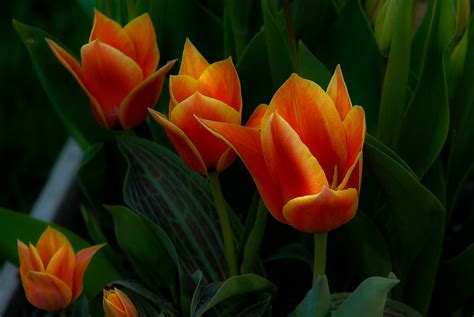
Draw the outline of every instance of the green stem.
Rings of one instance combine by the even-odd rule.
[[[314,260],[313,279],[313,283],[315,282],[319,275],[325,275],[326,260],[327,240],[327,231],[322,233],[314,233]]]
[[[59,317],[67,317],[67,315],[66,310],[62,310],[59,314]]]
[[[210,182],[221,227],[225,250],[225,255],[229,271],[229,276],[234,276],[238,274],[236,257],[235,252],[232,229],[230,223],[227,210],[220,183],[218,173],[216,172],[209,172],[208,178]]]

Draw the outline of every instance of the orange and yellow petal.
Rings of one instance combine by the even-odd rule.
[[[129,317],[135,317],[139,315],[134,305],[128,296],[123,292],[116,288],[110,291],[104,290],[103,303],[103,307],[107,317],[122,317],[120,316]]]
[[[135,61],[118,50],[97,40],[82,47],[81,52],[84,80],[87,89],[94,95],[101,106],[109,125],[111,127],[117,122],[119,113],[119,107],[124,98],[129,94],[134,87],[141,83],[143,76],[141,69]]]
[[[341,120],[345,120],[346,116],[351,109],[352,105],[348,91],[342,73],[340,65],[337,65],[336,69],[327,88],[327,92],[332,99],[340,116]]]
[[[198,151],[195,146],[182,130],[173,123],[167,119],[164,115],[152,109],[148,109],[150,113],[155,120],[157,122],[164,128],[167,135],[170,141],[173,145],[183,161],[190,169],[198,172],[204,175],[207,175],[207,167]]]
[[[261,138],[264,157],[270,172],[279,184],[283,197],[283,201],[287,201],[296,197],[315,194],[320,192],[324,187],[329,185],[323,170],[317,160],[290,125],[277,113],[273,113],[268,119],[266,126],[262,128]]]
[[[346,169],[353,165],[358,155],[362,150],[364,142],[365,142],[366,130],[365,113],[362,107],[358,106],[354,106],[349,112],[343,122],[346,138],[347,155],[347,159]]]
[[[133,44],[135,49],[136,57],[135,59],[142,69],[144,77],[145,79],[156,70],[159,60],[159,52],[156,40],[156,37],[152,21],[148,13],[144,13],[131,21],[124,27],[124,31],[127,33]]]
[[[356,212],[358,204],[358,194],[357,190],[352,188],[340,191],[331,190],[326,187],[318,194],[308,196],[298,197],[287,202],[283,209],[283,215],[288,224],[300,231],[310,233],[328,232],[335,229],[351,220],[354,216]]]
[[[77,253],[75,257],[74,278],[73,286],[72,291],[72,301],[75,301],[79,297],[82,292],[83,288],[83,277],[86,270],[92,258],[98,250],[102,248],[105,244],[100,244],[102,245],[97,245],[93,246],[83,249]]]
[[[193,94],[198,91],[199,85],[200,85],[198,80],[191,77],[187,75],[173,75],[169,77],[169,81],[170,99],[169,114],[173,110],[176,105],[189,97]]]
[[[170,121],[181,129],[195,146],[197,150],[200,154],[208,169],[217,169],[218,162],[223,153],[228,150],[229,146],[224,142],[216,137],[201,125],[195,117],[211,120],[236,124],[240,124],[241,117],[240,113],[221,101],[207,97],[199,93],[196,93],[177,105],[170,114]]]
[[[20,267],[20,275],[25,276],[28,271],[40,271],[40,272],[44,271],[44,267],[41,259],[36,249],[33,245],[28,246],[19,240],[17,240],[18,247],[18,251]]]
[[[58,278],[64,282],[72,289],[73,285],[74,274],[75,266],[75,255],[73,250],[69,245],[64,245],[53,255],[46,268],[46,272]]]
[[[248,120],[246,124],[247,127],[252,128],[259,130],[261,129],[261,122],[268,108],[268,105],[264,104],[260,104],[254,111]]]
[[[271,101],[264,121],[272,112],[277,111],[290,125],[299,135],[304,144],[306,144],[325,172],[328,180],[331,181],[334,171],[334,166],[344,164],[347,156],[345,134],[342,122],[331,98],[318,85],[311,81],[301,78],[297,74],[293,74],[277,91]]]
[[[179,71],[179,75],[186,75],[191,77],[195,79],[198,79],[204,71],[209,65],[207,61],[196,48],[187,37],[185,43],[185,44],[182,56],[181,65]]]
[[[133,89],[121,103],[119,113],[119,118],[121,125],[124,129],[129,129],[134,127],[143,122],[148,115],[148,108],[153,108],[157,102],[162,90],[165,76],[172,68],[177,60],[169,61],[169,62]]]
[[[229,105],[240,113],[242,106],[241,89],[238,75],[231,58],[230,57],[226,59],[212,64],[206,68],[199,78],[199,80],[204,87],[203,92],[205,95],[221,101]]]
[[[50,260],[57,251],[63,247],[66,246],[72,249],[72,247],[68,239],[59,231],[49,226],[47,228],[40,237],[37,244],[37,249],[40,256],[45,267],[47,267]]]
[[[71,302],[71,289],[62,281],[58,278],[50,274],[42,272],[33,272],[29,271],[22,279],[22,281],[26,296],[29,302],[36,307],[51,312],[56,312],[67,308]]]
[[[260,133],[258,130],[251,128],[235,124],[231,124],[207,120],[200,120],[212,133],[226,142],[231,146],[243,161],[253,178],[256,184],[258,190],[271,214],[280,222],[286,223],[282,213],[283,201],[282,195],[278,185],[270,174],[263,155]]]
[[[92,30],[89,38],[89,42],[94,42],[92,41],[98,40],[111,46],[133,59],[136,59],[136,54],[134,44],[125,30],[115,21],[109,18],[95,8],[94,15],[94,21]]]

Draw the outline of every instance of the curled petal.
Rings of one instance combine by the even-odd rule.
[[[254,111],[253,113],[248,120],[246,124],[247,127],[252,128],[259,130],[261,129],[261,122],[268,108],[268,105],[264,104],[260,104]]]
[[[68,307],[71,302],[71,289],[62,281],[58,278],[50,274],[42,272],[35,272],[29,271],[22,279],[22,281],[26,296],[29,302],[36,307],[50,312],[54,312],[62,310]]]
[[[56,252],[50,260],[45,272],[55,276],[64,282],[72,289],[73,285],[74,272],[75,266],[75,257],[73,249],[69,246],[65,245]]]
[[[37,249],[40,256],[45,267],[47,267],[50,260],[57,251],[62,248],[65,247],[72,249],[72,247],[68,239],[60,232],[52,227],[48,226],[47,228],[40,237],[37,244]]]
[[[363,108],[359,106],[354,106],[349,112],[343,122],[344,127],[346,136],[346,144],[348,156],[347,157],[346,170],[350,168],[354,163],[356,161],[357,157],[362,150],[364,142],[365,142],[366,130],[365,114]]]
[[[135,49],[136,55],[135,59],[142,69],[144,78],[146,78],[155,71],[159,61],[159,53],[156,41],[156,37],[152,21],[148,13],[144,13],[131,21],[124,27],[124,31],[127,33],[133,44]]]
[[[269,170],[278,182],[280,186],[284,201],[290,200],[296,197],[310,195],[321,192],[322,188],[329,185],[323,170],[317,160],[290,125],[277,113],[273,113],[269,118],[267,123],[261,132],[263,154]]]
[[[335,191],[325,187],[319,194],[307,196],[299,197],[289,201],[283,208],[283,214],[287,222],[297,230],[309,233],[326,232],[333,230],[346,223],[353,218],[356,212],[358,203],[358,194],[357,190],[352,188],[340,191]]]
[[[134,44],[127,33],[122,28],[117,22],[109,18],[96,9],[94,11],[94,22],[92,30],[89,38],[89,42],[94,42],[92,41],[98,40],[111,46],[133,59],[136,59],[136,54]]]
[[[170,121],[181,129],[195,146],[197,150],[200,154],[208,169],[217,169],[218,162],[222,155],[229,147],[226,143],[216,137],[201,125],[195,117],[229,123],[240,124],[241,117],[239,112],[235,111],[234,109],[218,100],[204,96],[199,93],[196,93],[176,106],[170,114]]]
[[[35,247],[30,244],[29,247],[19,240],[17,240],[20,266],[20,274],[22,277],[26,275],[28,271],[35,271],[44,272],[44,267],[42,261]]]
[[[204,71],[209,65],[207,61],[196,48],[187,37],[186,40],[183,52],[180,69],[179,71],[179,75],[187,75],[195,79],[198,79]]]
[[[120,122],[123,128],[126,129],[132,128],[144,121],[148,114],[148,108],[151,108],[155,106],[161,93],[165,76],[172,68],[177,60],[172,60],[162,67],[156,72],[146,79],[140,84],[134,88],[122,102],[120,106],[119,117]]]
[[[218,173],[219,173],[225,170],[226,169],[235,161],[236,157],[235,151],[231,148],[229,147],[221,156],[218,161],[216,169]]]
[[[235,124],[231,124],[207,120],[200,120],[203,125],[209,129],[212,133],[226,142],[235,150],[246,166],[255,181],[257,188],[271,214],[280,222],[286,223],[282,213],[283,199],[278,185],[271,176],[264,159],[261,140],[259,131],[255,129]]]
[[[199,78],[199,80],[204,86],[202,93],[208,96],[221,101],[229,105],[237,111],[240,112],[242,107],[241,88],[239,78],[231,58],[230,57],[226,59],[212,64],[206,68]]]
[[[76,301],[82,292],[83,288],[83,277],[86,270],[88,266],[90,261],[96,252],[106,244],[102,244],[93,246],[83,249],[77,253],[75,259],[74,278],[72,292],[72,301]]]
[[[342,73],[340,65],[337,65],[335,71],[327,88],[327,92],[332,99],[340,116],[341,120],[344,120],[347,114],[351,109],[352,105],[348,91]]]
[[[150,113],[155,120],[157,122],[164,128],[168,137],[178,153],[182,159],[189,168],[202,174],[207,176],[207,170],[206,165],[203,160],[200,154],[195,146],[182,130],[173,123],[167,119],[164,115],[152,109],[148,109]]]
[[[189,97],[193,94],[198,91],[199,81],[187,75],[173,75],[169,77],[169,81],[170,99],[169,114],[173,110],[176,105]]]

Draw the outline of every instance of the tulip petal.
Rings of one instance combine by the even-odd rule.
[[[150,113],[155,120],[157,122],[164,128],[168,137],[183,161],[189,168],[202,174],[207,176],[207,170],[206,165],[203,160],[200,154],[195,146],[182,130],[173,123],[167,119],[164,115],[152,109],[148,109]]]
[[[328,86],[327,92],[332,99],[340,116],[341,120],[345,120],[346,116],[352,107],[352,103],[343,77],[340,65],[337,65],[334,73]]]
[[[355,188],[359,193],[362,179],[363,153],[361,151],[356,158],[355,162],[353,164],[347,171],[344,177],[339,185],[338,185],[337,189],[339,190],[351,188]]]
[[[93,113],[97,121],[105,127],[108,128],[107,121],[98,101],[96,99],[89,91],[86,87],[84,81],[81,68],[77,60],[61,47],[53,41],[47,38],[46,40],[49,46],[61,64],[71,73],[82,88],[86,93],[89,98]]]
[[[136,58],[136,54],[134,44],[125,30],[115,21],[109,18],[96,9],[94,11],[94,22],[92,30],[89,38],[89,42],[94,42],[92,41],[98,40],[103,43],[105,43],[114,48],[120,51],[134,60]]]
[[[156,40],[156,37],[152,21],[148,13],[145,13],[131,20],[124,28],[125,33],[126,32],[133,43],[135,49],[136,55],[135,59],[142,69],[144,77],[146,78],[155,71],[159,61],[159,52]]]
[[[176,105],[189,97],[193,94],[198,91],[199,84],[198,80],[186,75],[173,75],[169,77],[170,102],[169,109],[169,114],[173,110]]]
[[[132,89],[142,81],[143,77],[141,69],[136,62],[118,50],[97,40],[82,47],[81,52],[84,80],[87,88],[96,98],[100,104],[107,120],[108,126],[113,127],[117,121],[119,113],[119,107],[124,98],[130,93]]]
[[[63,247],[66,246],[72,249],[72,247],[68,239],[59,231],[49,226],[43,233],[40,237],[37,244],[37,249],[40,256],[45,267],[47,267],[51,259],[56,252]]]
[[[117,294],[123,308],[125,309],[126,315],[127,316],[129,317],[138,316],[138,314],[135,308],[135,307],[128,296],[123,292],[119,289],[115,288],[115,290]]]
[[[105,316],[116,317],[128,317],[127,313],[120,300],[115,294],[109,295],[104,292],[111,292],[109,291],[104,291],[103,305],[104,313],[105,311]]]
[[[157,102],[161,92],[166,74],[170,71],[177,60],[172,60],[162,67],[156,72],[146,79],[132,90],[122,102],[120,106],[119,117],[120,122],[123,128],[126,129],[132,128],[143,122],[148,115],[148,107],[153,108]]]
[[[262,130],[261,136],[264,157],[270,172],[279,183],[284,201],[288,201],[296,197],[310,195],[321,192],[322,188],[329,186],[324,172],[317,160],[290,125],[277,113],[273,113],[268,119],[266,126]]]
[[[71,289],[62,281],[58,278],[50,274],[42,272],[33,272],[29,271],[22,279],[22,281],[26,296],[30,303],[39,308],[50,312],[54,312],[62,310],[68,307],[71,302]]]
[[[260,135],[260,132],[255,129],[239,125],[206,120],[200,120],[204,126],[208,128],[213,134],[228,143],[235,151],[243,161],[254,180],[260,194],[271,214],[280,222],[286,223],[282,213],[283,199],[279,188],[277,184],[271,176],[264,159]]]
[[[208,169],[217,169],[218,162],[222,155],[229,147],[226,143],[216,137],[201,125],[195,117],[211,120],[236,124],[240,124],[241,117],[239,113],[229,106],[218,100],[207,97],[199,93],[196,93],[177,105],[170,114],[170,121],[180,128],[195,146],[202,158]]]
[[[30,256],[31,266],[29,269],[33,271],[44,272],[45,270],[42,260],[40,256],[36,247],[30,243],[29,246],[29,252]]]
[[[25,276],[28,271],[37,271],[42,272],[44,271],[44,267],[37,251],[35,247],[30,244],[30,248],[25,244],[19,240],[17,240],[18,247],[18,251],[20,267],[20,275]],[[34,249],[32,253],[32,248]]]
[[[226,59],[212,64],[206,68],[199,78],[199,80],[204,86],[202,92],[205,95],[221,101],[229,105],[240,113],[242,106],[241,89],[238,75],[231,58],[230,57]]]
[[[45,272],[55,276],[64,282],[72,289],[73,285],[74,272],[75,266],[75,257],[73,249],[69,246],[66,245],[61,248],[53,255],[48,264]]]
[[[325,187],[319,194],[307,196],[299,197],[289,201],[283,208],[283,214],[287,222],[297,230],[309,233],[324,232],[330,231],[346,223],[353,218],[356,212],[358,203],[358,192],[354,189],[350,189],[339,191],[335,191]]]
[[[77,253],[75,259],[74,278],[72,292],[72,300],[73,302],[79,297],[82,292],[83,288],[83,277],[86,270],[88,266],[90,261],[96,252],[106,244],[100,244],[83,249]]]
[[[260,104],[254,111],[248,120],[246,124],[247,127],[252,128],[259,130],[261,129],[261,122],[268,108],[268,105],[264,104]]]
[[[187,37],[186,39],[182,57],[181,64],[179,71],[179,75],[187,75],[195,79],[198,79],[206,68],[210,65],[205,58],[201,54],[191,42]]]
[[[362,150],[363,145],[365,140],[366,132],[365,114],[363,108],[359,106],[354,106],[347,115],[343,122],[346,137],[347,159],[346,169],[353,165],[358,155]]]
[[[277,91],[271,101],[266,116],[262,119],[265,121],[269,114],[276,111],[283,117],[298,134],[303,142],[317,159],[319,163],[325,172],[327,179],[331,182],[336,164],[340,168],[346,161],[346,143],[344,129],[341,120],[332,100],[318,85],[311,81],[302,78],[294,73]]]

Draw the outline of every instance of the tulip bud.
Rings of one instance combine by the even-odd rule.
[[[128,296],[123,292],[116,288],[112,290],[103,290],[103,307],[106,317],[137,317],[138,313],[134,305]]]
[[[456,38],[461,38],[464,33],[468,27],[469,23],[470,15],[471,11],[470,6],[470,0],[457,0],[456,11],[456,21],[457,27],[456,34]]]
[[[374,24],[377,17],[378,16],[381,9],[386,2],[386,0],[366,0],[364,4],[364,9],[368,18],[372,25],[373,24]]]
[[[375,21],[375,27],[374,25],[376,39],[379,49],[384,56],[388,56],[392,40],[399,4],[399,0],[388,0],[383,6],[380,11]]]

